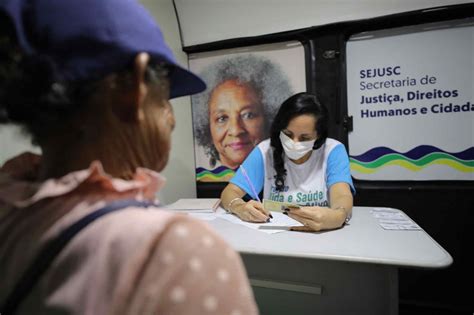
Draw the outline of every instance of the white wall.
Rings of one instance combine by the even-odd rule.
[[[163,173],[167,179],[167,183],[163,190],[159,193],[160,200],[164,203],[171,203],[180,198],[196,198],[195,168],[194,157],[194,148],[192,126],[191,101],[189,96],[172,100],[173,107],[176,119],[176,127],[172,136],[172,148],[169,162]],[[178,24],[172,1],[173,0],[139,0],[153,15],[160,26],[166,41],[171,48],[178,62],[187,68],[187,56],[182,50],[181,42]]]
[[[337,22],[362,19],[415,10],[434,7],[473,2],[468,0],[175,0],[182,31],[183,47],[227,39],[261,35],[298,29]]]

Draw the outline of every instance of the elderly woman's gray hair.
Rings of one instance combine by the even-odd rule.
[[[222,83],[229,80],[235,80],[241,84],[248,84],[252,86],[260,97],[264,112],[266,130],[264,131],[266,138],[269,133],[269,127],[273,118],[282,102],[293,94],[286,74],[281,70],[279,65],[263,57],[250,54],[246,55],[241,55],[220,60],[207,66],[200,74],[206,83],[208,87],[204,92],[192,96],[192,109],[194,129],[194,136],[198,144],[204,148],[206,153],[210,158],[210,163],[213,167],[220,156],[214,146],[211,135],[208,105],[213,90]]]

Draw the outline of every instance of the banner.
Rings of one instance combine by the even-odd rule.
[[[364,180],[474,180],[474,32],[473,19],[462,20],[381,31],[353,36],[347,43],[347,87],[348,115],[353,117],[353,132],[349,133],[349,147],[351,171],[354,178]]]
[[[201,182],[224,182],[229,180],[240,165],[256,145],[269,136],[269,131],[273,118],[282,102],[294,93],[306,91],[304,49],[300,41],[279,43],[193,54],[189,56],[190,69],[201,76],[208,86],[205,92],[192,96],[193,131],[194,135],[196,170],[196,181]]]

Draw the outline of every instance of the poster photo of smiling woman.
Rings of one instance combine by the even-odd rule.
[[[306,90],[304,52],[303,46],[298,42],[281,43],[201,53],[190,55],[190,68],[201,76],[207,85],[207,89],[202,93],[192,96],[192,108],[196,169],[196,181],[201,182],[226,182],[231,179],[238,168],[255,146],[269,136],[270,123],[282,102],[293,93]]]

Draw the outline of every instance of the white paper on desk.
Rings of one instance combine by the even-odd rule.
[[[394,219],[402,220],[400,219],[406,220],[407,218],[406,216],[399,212],[372,212],[373,216],[378,219],[391,219],[396,220]]]
[[[216,219],[216,217],[215,213],[211,213],[195,212],[188,212],[188,216],[189,215],[194,218],[204,221],[211,221],[215,219]]]
[[[204,211],[210,212],[214,211],[218,206],[220,202],[220,198],[182,198],[171,204],[164,207],[171,210],[184,210],[186,211],[191,210],[195,211],[196,210],[200,210],[200,212],[206,212]]]
[[[401,221],[397,222],[389,221],[378,221],[381,226],[381,227],[387,230],[421,230],[421,227],[417,225],[417,224],[410,220],[406,221]]]
[[[397,209],[383,208],[374,208],[371,212],[374,217],[378,220],[379,224],[383,229],[388,230],[421,230],[421,227],[419,226],[407,216],[398,210]]]
[[[226,214],[219,214],[218,217],[233,223],[245,226],[265,233],[270,234],[281,232],[288,230],[292,226],[302,226],[301,223],[287,216],[282,213],[276,212],[271,212],[273,218],[270,222],[264,223],[254,223],[242,221],[241,219],[234,215],[225,213]]]
[[[377,207],[375,208],[374,208],[369,212],[374,213],[400,213],[400,211],[396,209],[390,208],[383,208]]]

